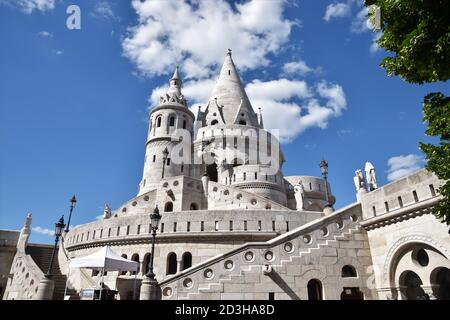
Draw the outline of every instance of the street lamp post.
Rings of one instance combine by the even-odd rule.
[[[33,296],[33,300],[52,300],[55,286],[55,283],[52,276],[52,268],[57,246],[60,236],[61,236],[65,226],[63,217],[61,217],[59,221],[55,225],[55,243],[52,254],[49,267],[47,272],[41,280],[38,286],[36,294]]]
[[[163,151],[163,162],[162,175],[162,179],[164,179],[164,173],[166,162],[168,158],[169,152],[167,148],[167,146]]]
[[[328,164],[324,159],[319,163],[320,168],[323,178],[325,181],[326,201],[326,205],[324,211],[326,211],[328,213],[333,211],[332,205],[330,203],[329,198],[328,179],[327,181],[328,175]]]
[[[46,278],[51,278],[52,276],[51,272],[53,264],[54,258],[56,251],[58,242],[63,230],[65,226],[64,222],[64,218],[63,215],[57,223],[55,223],[55,243],[50,262],[48,270],[46,274],[45,275]]]
[[[77,201],[75,195],[71,198],[70,203],[70,207],[69,216],[67,224],[65,231],[66,233],[69,232],[70,225],[72,212],[75,206]]]
[[[153,212],[150,216],[151,220],[152,240],[151,249],[150,264],[149,269],[145,276],[153,280],[155,279],[155,275],[153,271],[154,255],[155,240],[156,236],[156,232],[158,229],[161,218],[158,207],[156,206]]]
[[[152,233],[152,237],[151,250],[149,270],[145,275],[145,277],[141,285],[140,300],[160,300],[160,288],[155,276],[153,269],[154,257],[154,252],[156,233],[158,229],[161,218],[162,217],[157,206],[156,206],[153,212],[150,216],[151,221],[150,225]]]

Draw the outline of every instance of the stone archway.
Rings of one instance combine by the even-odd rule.
[[[430,280],[432,289],[435,296],[438,300],[450,300],[450,269],[446,267],[439,267],[434,270],[431,274]]]
[[[400,276],[400,289],[403,297],[407,300],[429,300],[429,296],[425,292],[422,287],[423,283],[420,277],[413,271],[408,270],[403,272]]]

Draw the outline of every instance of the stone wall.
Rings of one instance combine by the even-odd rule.
[[[19,237],[20,231],[0,230],[0,301],[3,297],[3,293],[5,292],[11,273],[10,273],[13,262],[14,257],[16,253],[16,249]]]

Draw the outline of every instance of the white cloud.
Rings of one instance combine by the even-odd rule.
[[[388,166],[389,166],[387,179],[390,181],[396,180],[408,175],[413,172],[419,169],[424,166],[425,161],[423,157],[418,155],[412,154],[407,155],[403,155],[392,157],[388,161]]]
[[[42,32],[38,32],[38,34],[40,37],[47,38],[51,38],[53,37],[53,33],[46,31],[40,31]]]
[[[93,12],[89,14],[95,18],[101,19],[105,19],[105,20],[110,19],[114,20],[117,19],[109,3],[105,1],[101,1],[97,3],[96,4]]]
[[[373,37],[371,46],[370,47],[370,52],[373,54],[381,50],[380,46],[375,42],[381,37],[382,33],[376,33]]]
[[[348,3],[337,3],[329,4],[326,9],[325,15],[324,15],[323,19],[328,22],[329,21],[333,18],[342,17],[348,16],[350,14],[351,10],[351,3],[347,2]]]
[[[285,63],[283,66],[283,70],[285,74],[290,75],[294,75],[299,74],[297,75],[303,76],[307,74],[313,72],[314,72],[318,71],[308,66],[305,61],[301,60],[297,60],[299,61],[288,62],[290,63]]]
[[[57,50],[55,53],[58,55],[62,55],[63,53],[63,51],[61,50]]]
[[[222,62],[227,48],[232,48],[239,59],[238,63],[241,70],[252,69],[269,64],[268,53],[276,53],[288,40],[293,22],[283,18],[283,11],[284,1],[253,1],[232,5],[224,0],[210,1],[206,0],[190,3],[183,1],[147,1],[133,0],[132,5],[138,16],[139,24],[129,29],[129,33],[122,43],[124,55],[132,61],[143,74],[150,75],[159,75],[168,73],[175,64],[180,64],[188,78],[207,78],[214,74],[218,65]]]
[[[99,215],[98,215],[94,218],[97,220],[102,220],[103,218],[103,214]]]
[[[53,236],[55,231],[51,230],[38,226],[36,227],[32,227],[32,230],[38,233],[49,236]]]
[[[0,0],[0,5],[7,5],[11,7],[15,7],[18,8],[25,13],[30,14],[35,10],[41,11],[43,12],[48,11],[54,9],[55,5],[55,0]]]
[[[371,30],[370,23],[367,16],[368,12],[367,8],[364,6],[357,14],[355,18],[352,21],[351,28],[351,32],[356,33],[362,33]]]

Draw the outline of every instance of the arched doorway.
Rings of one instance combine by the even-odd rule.
[[[218,164],[214,163],[207,166],[207,173],[209,177],[210,181],[217,182],[218,182],[218,174],[217,165]]]
[[[150,261],[151,253],[146,253],[144,257],[142,269],[144,275],[145,274],[149,271],[150,264]]]
[[[405,299],[410,300],[429,300],[429,296],[425,293],[421,286],[423,283],[419,276],[415,272],[411,271],[404,271],[400,276],[400,282],[401,292],[405,298]]]
[[[164,211],[165,212],[172,212],[173,210],[173,204],[172,202],[168,202],[165,204]]]
[[[436,288],[435,293],[438,300],[450,300],[450,269],[449,269],[445,267],[439,267],[432,272],[431,279],[432,284],[436,286]]]
[[[308,295],[308,300],[323,300],[322,291],[323,293],[322,285],[320,281],[316,279],[313,279],[309,281],[307,285]]]
[[[138,262],[138,265],[140,261],[139,260],[139,255],[137,254],[133,254],[131,258],[132,261]],[[137,271],[138,274],[140,270],[140,264],[139,267]],[[132,274],[135,275],[136,275],[136,271],[133,271]]]
[[[177,257],[175,253],[174,252],[170,252],[167,257],[166,268],[166,275],[176,274],[177,272]]]
[[[127,255],[126,254],[122,254],[121,257],[127,259]],[[123,271],[119,274],[122,275],[126,275],[127,272],[125,271]]]
[[[364,300],[364,296],[362,292],[360,291],[359,287],[344,287],[344,288],[340,296],[341,300]]]
[[[184,270],[191,267],[192,265],[192,254],[189,252],[185,252],[182,257],[182,270]]]

